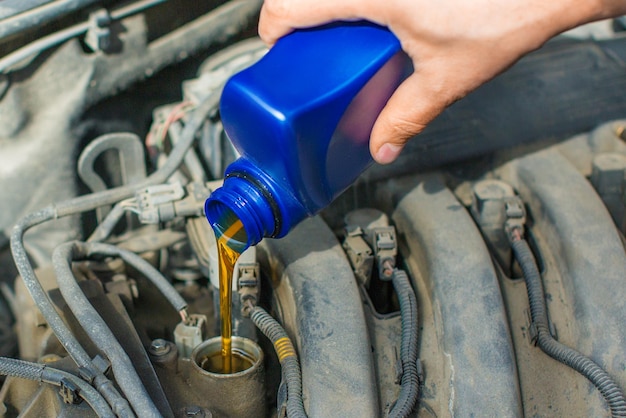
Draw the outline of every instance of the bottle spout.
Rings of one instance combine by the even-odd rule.
[[[264,192],[265,188],[261,187],[257,178],[244,173],[237,173],[226,176],[223,186],[215,190],[205,202],[205,214],[218,239],[225,238],[229,247],[239,252],[243,252],[247,248],[260,242],[263,237],[270,237],[277,236],[280,231],[282,217],[279,209],[268,192]]]
[[[224,239],[229,247],[240,253],[253,244],[249,241],[249,235],[246,230],[242,221],[227,204],[216,199],[206,201],[205,208],[206,215],[215,233],[216,239]]]

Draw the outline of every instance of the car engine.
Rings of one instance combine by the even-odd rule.
[[[0,0],[0,357],[0,417],[269,417],[626,416],[626,249],[626,21],[602,22],[603,34],[566,34],[555,39],[444,112],[425,132],[412,140],[394,164],[371,167],[331,205],[281,239],[265,239],[245,252],[235,267],[232,305],[234,346],[248,362],[229,375],[209,372],[211,358],[219,349],[219,294],[216,240],[204,214],[204,200],[221,185],[224,168],[239,156],[221,127],[219,111],[220,91],[230,76],[259,60],[268,49],[255,35],[261,0],[206,1],[176,0]]]

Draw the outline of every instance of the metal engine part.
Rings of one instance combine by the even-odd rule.
[[[586,378],[539,350],[522,271],[507,240],[512,227],[522,228],[540,270],[552,337],[602,366],[623,391],[626,387],[626,249],[626,110],[626,39],[622,31],[605,40],[558,38],[449,109],[409,145],[394,165],[373,167],[320,215],[302,222],[282,240],[267,239],[243,256],[237,268],[233,294],[234,334],[239,345],[255,359],[246,371],[221,378],[201,368],[219,333],[214,236],[203,215],[203,200],[220,184],[224,168],[238,156],[223,131],[218,112],[220,89],[231,75],[258,60],[267,49],[253,34],[261,1],[236,0],[208,2],[147,0],[122,2],[84,1],[75,9],[55,13],[52,25],[9,28],[0,21],[0,201],[0,372],[7,376],[0,390],[0,415],[26,417],[153,416],[198,417],[285,417],[294,395],[282,370],[285,348],[263,335],[249,316],[250,306],[263,306],[284,328],[300,364],[303,406],[309,417],[387,417],[402,395],[404,340],[411,338],[417,350],[415,389],[419,394],[411,417],[474,416],[610,416],[604,397]],[[416,302],[417,334],[406,335],[400,297],[388,275],[390,269],[406,271]],[[34,17],[50,1],[28,2]],[[16,7],[6,18],[29,22]],[[94,388],[95,396],[75,382]]]

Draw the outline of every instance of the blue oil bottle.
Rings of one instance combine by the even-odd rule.
[[[366,22],[350,22],[297,31],[283,38],[257,63],[232,77],[226,85],[221,98],[220,111],[225,131],[242,156],[226,168],[224,185],[212,193],[205,203],[205,213],[217,236],[228,240],[228,245],[239,252],[267,237],[282,237],[303,219],[320,211],[355,181],[372,162],[369,150],[369,138],[374,122],[390,96],[411,70],[409,58],[402,52],[398,39],[385,28]]]

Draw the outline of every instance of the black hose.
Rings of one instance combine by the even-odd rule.
[[[196,133],[203,124],[207,115],[215,109],[219,102],[220,92],[218,91],[208,97],[193,111],[181,135],[181,140],[172,150],[165,164],[158,170],[139,184],[122,186],[114,189],[73,198],[55,205],[51,205],[23,217],[14,226],[11,236],[11,249],[16,267],[33,300],[61,343],[79,367],[83,368],[95,376],[94,385],[103,395],[119,417],[134,417],[126,400],[120,396],[113,384],[95,367],[87,354],[60,317],[37,278],[32,267],[23,243],[24,234],[32,227],[59,218],[95,209],[100,206],[110,205],[134,195],[135,191],[151,185],[162,183],[174,173],[195,140]]]
[[[292,343],[283,327],[261,307],[255,306],[250,311],[250,316],[253,322],[266,337],[271,341],[275,348],[280,363],[282,368],[282,375],[287,387],[287,418],[307,418],[302,397],[302,379],[300,367],[296,353]]]
[[[45,4],[49,3],[54,0],[3,0],[3,6],[0,10],[0,20],[9,18],[28,11]]]
[[[420,384],[420,377],[418,367],[418,319],[417,302],[415,294],[411,286],[407,273],[403,270],[393,269],[392,282],[400,304],[402,333],[401,338],[401,351],[400,355],[402,368],[401,386],[399,395],[395,404],[389,413],[389,417],[396,418],[404,418],[409,416],[414,408],[419,396]]]
[[[626,399],[621,389],[608,373],[588,357],[554,339],[550,333],[546,303],[540,274],[534,257],[527,243],[518,232],[512,231],[511,244],[516,259],[521,266],[526,284],[532,321],[536,328],[537,334],[536,344],[549,356],[575,370],[587,378],[601,393],[608,405],[613,417],[626,417]]]
[[[74,25],[40,38],[14,51],[0,59],[0,74],[8,71],[11,67],[32,56],[83,34],[89,30],[92,24],[89,20]],[[143,0],[139,2],[132,3],[128,6],[112,12],[110,16],[112,20],[119,20],[141,12],[148,8],[164,2],[165,0]],[[3,29],[7,26],[0,20],[0,38]],[[93,2],[98,0],[89,0]],[[60,3],[56,1],[53,3]],[[32,12],[26,13],[31,14]]]
[[[5,232],[0,230],[0,251],[5,250],[3,249],[8,248],[10,241],[8,236]]]
[[[2,20],[0,24],[0,39],[23,32],[30,29],[39,27],[44,24],[62,16],[81,9],[93,4],[99,0],[62,0],[60,1],[50,1],[46,4],[23,12],[8,18]]]
[[[163,166],[144,180],[131,185],[126,185],[103,191],[77,197],[51,206],[55,211],[55,217],[62,217],[92,210],[101,206],[112,205],[120,201],[133,196],[137,191],[153,185],[164,183],[178,168],[195,140],[197,131],[202,127],[207,116],[218,107],[221,91],[216,91],[194,109],[182,132],[180,141],[175,145]]]
[[[109,237],[113,230],[117,225],[125,213],[125,209],[123,206],[122,202],[115,204],[112,209],[98,225],[94,230],[90,236],[87,241],[90,242],[100,242],[105,240]]]
[[[75,278],[71,268],[71,261],[85,257],[81,247],[78,243],[72,242],[57,247],[53,252],[52,261],[57,277],[59,288],[68,306],[84,330],[95,345],[105,353],[111,364],[112,370],[118,384],[126,396],[139,417],[156,417],[161,415],[158,409],[150,397],[134,367],[133,363],[119,343],[105,322],[93,307],[82,291]]]
[[[74,261],[81,259],[89,259],[96,255],[100,255],[118,257],[122,259],[146,277],[163,295],[177,312],[184,310],[187,306],[186,302],[167,279],[158,270],[145,260],[132,252],[113,245],[101,243],[87,243],[75,242],[62,245],[65,246],[75,245],[74,257]]]
[[[135,417],[128,403],[119,393],[111,381],[95,366],[87,353],[66,325],[50,300],[46,292],[37,279],[29,260],[23,244],[23,235],[30,228],[40,224],[54,217],[54,210],[49,207],[40,211],[29,214],[20,220],[13,230],[11,238],[11,248],[15,264],[23,280],[26,287],[39,310],[58,339],[75,363],[94,377],[93,384],[109,403],[117,415],[121,417]]]
[[[70,384],[77,388],[77,394],[88,403],[98,416],[104,418],[115,418],[114,414],[109,406],[98,391],[78,377],[70,373],[47,366],[43,364],[27,362],[22,360],[4,357],[0,357],[0,374],[10,376],[52,384],[58,386]]]
[[[202,183],[206,183],[206,174],[201,162],[200,162],[199,158],[194,149],[189,149],[184,158],[185,166],[191,178],[195,182]],[[180,122],[173,122],[170,126],[168,130],[171,140],[174,145],[179,142],[182,134],[183,128]]]

